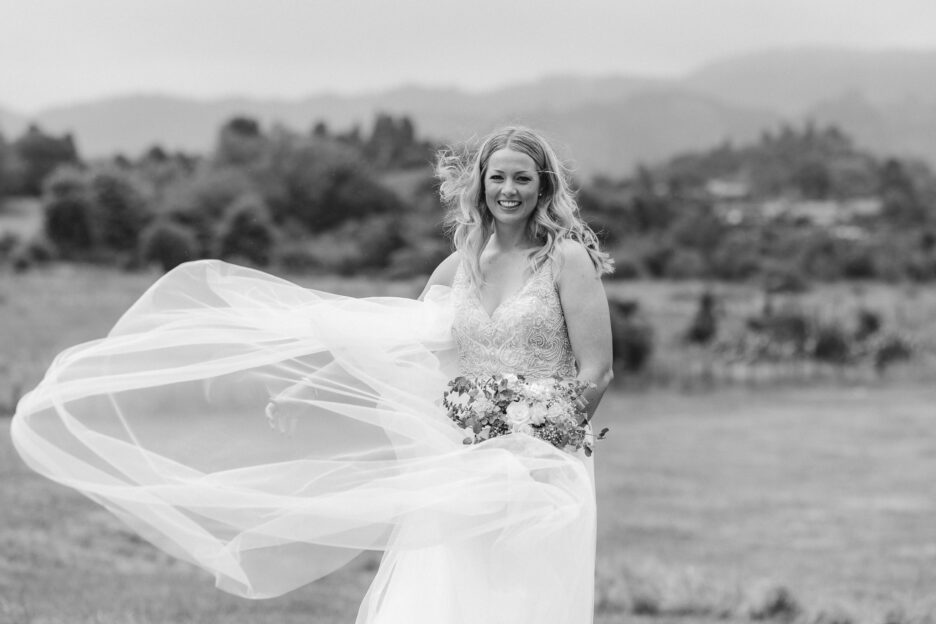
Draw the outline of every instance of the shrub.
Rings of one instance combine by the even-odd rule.
[[[842,326],[836,323],[829,322],[820,325],[816,328],[811,351],[812,357],[817,360],[837,364],[844,364],[849,360],[852,354],[852,344],[848,334]]]
[[[154,222],[145,228],[140,236],[139,256],[144,263],[157,263],[161,266],[162,270],[167,272],[184,262],[196,259],[198,255],[198,243],[197,238],[193,231],[179,224],[164,220]]]
[[[878,372],[883,372],[891,365],[897,362],[909,360],[914,355],[914,347],[910,340],[896,334],[892,334],[884,337],[875,344],[873,350],[872,355],[875,368]]]
[[[95,242],[93,219],[93,208],[90,198],[87,175],[83,171],[70,167],[56,169],[46,182],[44,196],[44,230],[49,239],[59,250],[64,258],[75,258],[91,250]]]
[[[667,275],[668,265],[674,254],[674,249],[663,243],[658,242],[651,245],[641,253],[641,263],[650,277],[657,278],[662,278]]]
[[[92,215],[96,232],[96,243],[108,249],[119,251],[131,251],[136,249],[140,232],[152,216],[146,193],[141,183],[125,171],[115,168],[111,168],[94,172],[90,179],[90,192],[93,209]]]
[[[803,358],[839,365],[864,363],[872,364],[880,373],[892,363],[912,358],[916,348],[911,340],[898,334],[884,333],[881,318],[875,313],[863,308],[857,311],[857,326],[853,329],[840,319],[823,319],[794,307],[775,313],[767,312],[761,316],[748,318],[745,332],[718,346],[719,351],[726,355],[751,361],[786,361]]]
[[[815,231],[799,242],[796,263],[805,274],[821,280],[830,280],[839,278],[844,275],[844,269],[848,256],[854,253],[854,246],[853,242],[833,238],[830,234],[824,231]],[[858,271],[857,264],[853,268]]]
[[[269,264],[272,247],[276,238],[276,232],[265,203],[258,196],[246,195],[235,200],[229,208],[218,234],[218,255],[222,258],[242,257],[254,264],[262,266]]]
[[[650,361],[654,347],[654,330],[643,314],[637,301],[633,300],[615,301],[611,300],[610,307],[613,349],[614,369],[630,373],[634,373],[642,371]]]
[[[243,117],[234,117],[224,124],[219,132],[213,160],[219,165],[224,166],[232,165],[237,166],[251,165],[261,159],[267,147],[267,142],[257,121],[251,118]]]
[[[874,250],[863,244],[845,252],[841,269],[843,277],[847,279],[869,279],[877,277],[877,268]]]
[[[879,314],[866,308],[860,308],[857,314],[857,326],[854,337],[859,341],[864,341],[878,332],[882,326],[882,321]]]
[[[360,249],[360,268],[384,268],[388,265],[391,254],[404,246],[405,242],[402,236],[399,219],[394,215],[376,215],[362,220],[349,222],[342,226],[340,230],[347,238],[355,241]]]
[[[770,587],[758,600],[748,605],[747,616],[756,621],[768,620],[793,621],[803,612],[803,608],[790,590],[783,586]]]
[[[801,352],[805,349],[807,341],[810,337],[811,323],[810,319],[805,313],[795,309],[788,309],[758,317],[751,317],[747,319],[747,328],[765,334],[772,340],[783,343],[790,343],[796,346],[796,351]]]
[[[698,344],[708,344],[714,339],[718,328],[718,320],[716,314],[716,300],[714,295],[709,291],[705,291],[700,295],[697,310],[685,334],[685,338],[688,342]]]
[[[761,315],[747,318],[744,331],[738,335],[717,345],[719,352],[732,358],[749,362],[760,361],[781,361],[808,356],[812,333],[812,320],[804,313],[794,308],[775,313],[768,311]]]
[[[350,275],[363,270],[384,269],[390,265],[392,256],[396,251],[405,249],[397,220],[389,215],[377,215],[366,219],[347,221],[339,227],[302,241],[296,241],[287,245],[278,255],[281,264],[298,270],[311,269]],[[431,256],[436,257],[437,251],[433,251]]]
[[[402,204],[394,193],[381,185],[369,174],[368,169],[353,148],[335,142],[310,139],[296,145],[285,144],[278,147],[278,151],[264,175],[265,196],[269,202],[276,222],[292,219],[302,222],[309,231],[320,233],[330,230],[349,220],[358,220],[377,214],[403,214]]]
[[[22,244],[19,236],[12,232],[4,232],[0,237],[0,259],[5,259],[9,258],[16,248]]]
[[[410,119],[404,116],[397,120],[386,114],[378,114],[371,135],[362,147],[363,156],[377,168],[382,169],[417,167],[423,166],[432,160],[432,146],[426,143],[420,143],[416,141],[414,127]]]
[[[680,248],[691,248],[707,258],[718,248],[727,231],[727,226],[715,213],[709,205],[683,205],[678,213],[678,217],[670,228],[670,234],[675,244]]]
[[[67,134],[61,137],[56,137],[46,134],[37,126],[31,125],[23,136],[14,141],[11,146],[21,166],[15,191],[34,196],[39,195],[48,176],[60,166],[76,164],[80,161],[72,136]]]
[[[135,164],[135,173],[151,188],[154,199],[162,202],[168,189],[179,186],[194,173],[197,163],[195,158],[179,152],[171,155],[157,145],[153,145]]]
[[[711,272],[713,277],[726,280],[742,280],[747,279],[761,272],[763,263],[756,237],[753,233],[739,230],[730,232],[713,252],[711,259]]]
[[[256,193],[254,183],[245,172],[231,168],[202,171],[194,177],[168,189],[161,210],[165,216],[191,229],[198,241],[198,256],[207,256],[212,253],[216,226],[223,218],[227,210],[239,197]]]
[[[56,257],[56,253],[54,247],[45,239],[41,237],[35,237],[25,241],[20,241],[10,254],[9,258],[15,271],[22,272],[27,270],[37,265],[48,263]]]

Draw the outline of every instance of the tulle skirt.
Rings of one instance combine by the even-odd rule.
[[[278,596],[338,569],[363,550],[384,550],[381,566],[360,608],[357,624],[457,624],[588,623],[592,622],[595,533],[594,481],[591,459],[567,454],[526,435],[503,436],[469,447],[439,404],[446,381],[458,374],[451,337],[452,312],[448,288],[434,287],[423,301],[395,298],[355,299],[309,290],[264,273],[216,261],[186,263],[163,277],[123,316],[106,338],[71,348],[57,357],[39,386],[20,401],[10,429],[18,452],[33,469],[96,500],[157,546],[214,574],[218,588],[250,599]],[[279,423],[290,423],[286,434],[270,427],[263,411],[271,399],[276,402]]]

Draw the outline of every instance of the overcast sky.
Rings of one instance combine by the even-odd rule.
[[[0,105],[28,113],[48,105],[134,92],[163,93],[207,97],[240,94],[255,96],[297,96],[326,91],[348,93],[375,90],[404,83],[482,89],[557,73],[671,75],[683,73],[706,61],[739,52],[779,46],[828,45],[863,48],[936,49],[936,3],[931,0],[582,0],[562,2],[547,0],[201,0],[0,0]]]

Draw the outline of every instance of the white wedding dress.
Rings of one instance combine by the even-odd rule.
[[[568,454],[528,435],[508,435],[466,447],[462,434],[439,405],[447,380],[458,374],[520,373],[531,376],[574,375],[575,367],[558,296],[547,265],[489,316],[460,270],[451,289],[434,286],[423,301],[394,298],[353,299],[309,290],[267,274],[213,260],[182,265],[159,280],[121,319],[106,338],[69,349],[56,358],[41,384],[20,401],[10,429],[17,449],[32,469],[82,492],[109,509],[155,545],[212,573],[220,589],[253,599],[280,595],[332,572],[364,550],[384,550],[381,565],[360,609],[356,624],[588,624],[592,623],[595,541],[595,498],[591,458]],[[287,436],[270,429],[263,414],[269,398],[277,396],[283,418],[295,419],[295,431]]]

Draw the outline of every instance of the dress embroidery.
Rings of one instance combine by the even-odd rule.
[[[578,373],[550,263],[546,262],[517,292],[506,299],[489,315],[485,309],[464,268],[460,265],[454,278],[452,292],[455,314],[453,329],[462,374],[478,376],[509,372],[530,377],[545,377],[549,376],[574,377]]]

